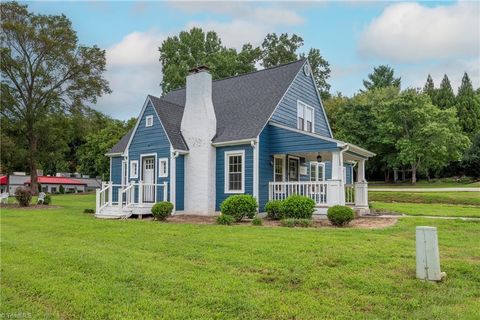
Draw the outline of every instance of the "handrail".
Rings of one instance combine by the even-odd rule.
[[[128,207],[132,205],[132,198],[134,201],[134,197],[133,193],[134,189],[132,188],[135,186],[133,183],[131,184],[125,188],[124,187],[121,191],[121,193],[122,194],[121,199],[126,199],[125,200],[125,207]],[[127,196],[124,198],[123,196],[124,193]],[[126,192],[131,191],[128,193]],[[122,204],[123,206],[123,203]]]
[[[294,181],[290,182],[269,182],[269,200],[282,200],[286,199],[289,195],[301,195],[306,196],[310,198],[315,201],[318,205],[327,203],[327,182],[323,181]]]

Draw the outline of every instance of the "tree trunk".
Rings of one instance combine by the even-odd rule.
[[[31,192],[34,194],[38,194],[37,171],[36,155],[37,151],[37,139],[34,132],[33,133],[33,129],[32,129],[28,131],[29,153],[29,166],[31,178],[30,184]]]
[[[387,183],[389,182],[389,169],[387,168],[385,168],[384,173],[384,182]]]
[[[412,174],[411,183],[412,185],[416,184],[417,180],[417,170],[416,165],[412,164],[411,170],[412,168]]]

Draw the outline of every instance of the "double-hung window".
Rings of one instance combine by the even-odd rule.
[[[297,104],[297,129],[309,132],[314,132],[314,108],[300,101],[298,101]]]
[[[134,160],[130,161],[130,178],[138,178],[138,170],[139,172],[138,165],[138,160]]]
[[[146,122],[145,126],[147,127],[149,127],[153,126],[153,117],[152,115],[148,115],[147,117],[146,115],[146,121],[145,124]]]
[[[159,161],[159,177],[168,177],[168,158],[160,158]]]
[[[243,149],[239,151],[229,151],[225,152],[225,193],[244,193],[245,175],[245,153]]]

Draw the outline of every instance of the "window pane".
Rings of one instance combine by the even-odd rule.
[[[312,122],[308,121],[307,122],[306,131],[311,132],[312,132]]]
[[[312,181],[316,181],[316,174],[317,168],[317,164],[311,164],[310,179]]]
[[[228,157],[228,189],[233,191],[234,190],[241,190],[242,188],[242,156],[240,155],[231,155],[229,156]]]
[[[304,130],[304,119],[301,117],[299,117],[298,120],[298,129],[303,130]]]

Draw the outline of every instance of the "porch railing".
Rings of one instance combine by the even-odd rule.
[[[269,182],[269,200],[282,200],[286,199],[289,195],[301,195],[306,196],[314,200],[317,205],[326,204],[327,202],[327,182],[306,182],[300,181],[298,182]]]
[[[351,204],[355,204],[355,188],[353,184],[345,184],[345,202],[347,205]]]

